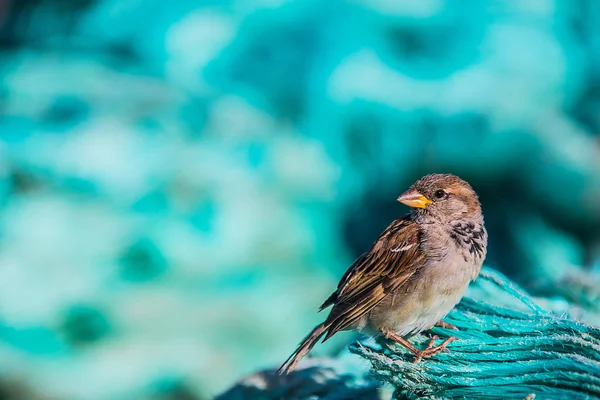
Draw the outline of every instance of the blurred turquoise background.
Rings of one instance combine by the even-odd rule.
[[[152,0],[0,0],[0,397],[8,399],[204,399],[220,392],[247,373],[280,364],[321,317],[315,311],[355,257],[365,250],[390,221],[409,211],[394,199],[416,179],[429,172],[452,172],[469,181],[480,195],[490,237],[487,264],[504,272],[557,312],[600,326],[600,3],[593,0],[476,1],[406,0],[289,1],[283,0],[162,1]],[[340,351],[352,336],[344,336],[316,350],[322,354]]]

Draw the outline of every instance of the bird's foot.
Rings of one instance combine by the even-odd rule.
[[[457,331],[459,330],[457,327],[442,320],[440,320],[434,325],[437,327],[446,328],[444,329],[449,329]]]
[[[443,341],[440,345],[434,347],[435,340],[437,340],[439,336],[433,336],[430,340],[426,349],[421,350],[417,350],[413,352],[415,359],[412,363],[418,363],[424,358],[428,358],[433,356],[439,353],[444,351],[448,351],[447,346],[453,341],[458,338],[452,336]]]
[[[427,347],[422,350],[418,349],[408,341],[393,331],[388,329],[384,329],[381,331],[387,339],[390,339],[404,347],[412,353],[415,357],[414,363],[418,363],[424,358],[429,358],[443,351],[448,350],[447,346],[453,341],[458,339],[452,336],[443,341],[440,345],[436,346],[434,345],[439,336],[432,336]]]

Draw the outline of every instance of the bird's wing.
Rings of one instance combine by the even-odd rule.
[[[346,328],[379,303],[386,295],[399,287],[424,265],[424,255],[420,249],[419,242],[420,229],[416,223],[406,217],[392,222],[373,245],[369,251],[358,258],[348,270],[339,283],[337,291],[324,303],[321,309],[333,304],[333,308],[325,323],[329,328],[324,341],[337,332]]]

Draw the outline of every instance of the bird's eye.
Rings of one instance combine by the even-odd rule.
[[[446,193],[445,194],[444,190],[438,189],[440,190],[435,191],[434,195],[437,199],[441,199],[445,197]]]

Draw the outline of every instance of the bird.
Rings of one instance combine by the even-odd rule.
[[[323,336],[323,343],[339,331],[356,330],[374,337],[383,337],[399,344],[413,354],[415,363],[444,351],[456,337],[451,336],[435,347],[437,336],[433,336],[425,349],[419,349],[409,341],[410,337],[437,325],[453,329],[457,328],[442,320],[462,298],[471,282],[477,278],[485,258],[487,250],[487,232],[485,228],[481,206],[477,195],[469,183],[452,174],[429,174],[419,179],[396,200],[412,208],[410,213],[391,222],[367,252],[357,258],[342,277],[336,289],[320,307],[319,312],[332,306],[327,319],[313,329],[277,371],[280,375],[292,372],[301,359],[306,356]]]

